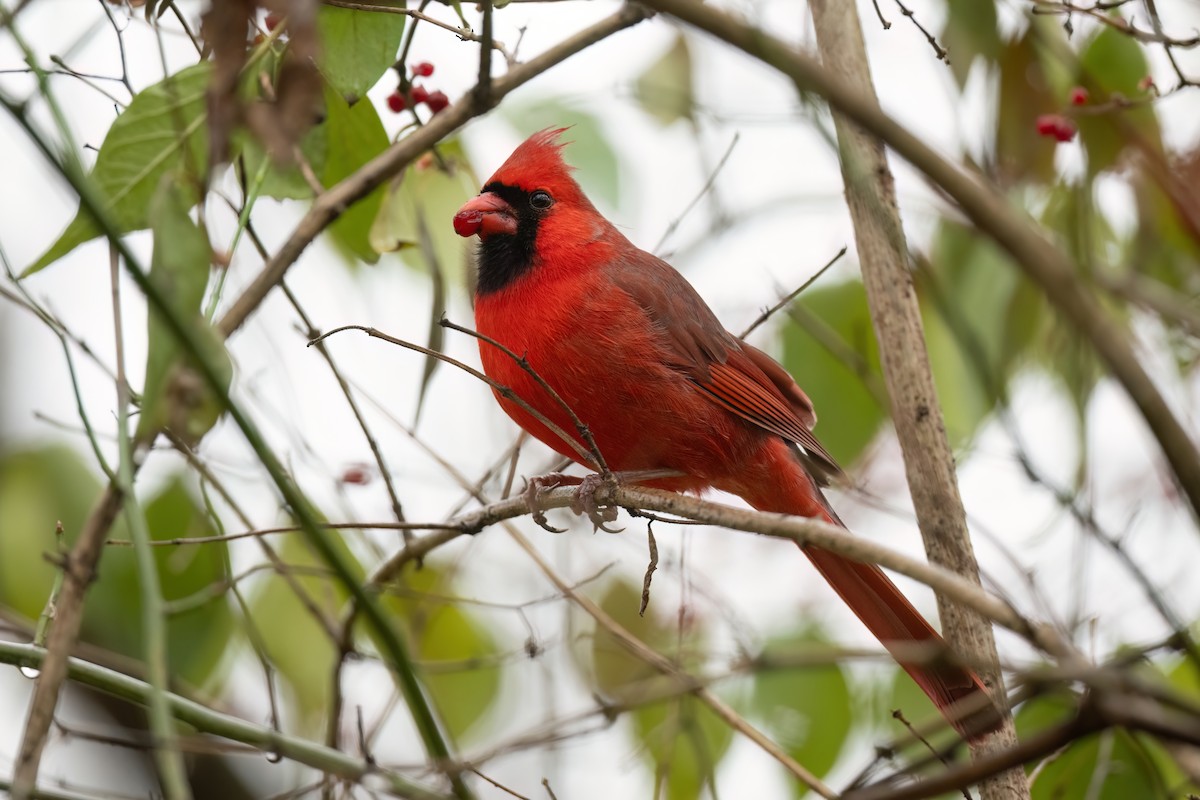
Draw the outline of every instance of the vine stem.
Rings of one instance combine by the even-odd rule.
[[[168,800],[191,800],[186,768],[176,739],[174,722],[166,696],[169,679],[165,612],[156,559],[150,543],[151,537],[145,516],[134,492],[135,458],[139,457],[133,446],[129,425],[130,390],[125,365],[124,330],[120,291],[120,260],[116,248],[110,246],[110,277],[116,357],[116,377],[119,457],[117,479],[123,499],[123,511],[135,553],[140,605],[144,655],[150,691],[148,723],[153,737],[153,752],[164,796]]]

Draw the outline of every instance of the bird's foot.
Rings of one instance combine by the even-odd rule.
[[[554,533],[563,533],[567,529],[560,529],[550,525],[541,505],[541,498],[549,490],[562,486],[578,485],[584,482],[582,478],[556,473],[549,474],[530,478],[523,492],[524,499],[534,522],[547,531]]]
[[[620,528],[610,528],[606,524],[617,520],[618,508],[614,505],[602,505],[597,501],[596,492],[603,487],[613,491],[619,484],[619,478],[614,472],[590,473],[581,480],[570,507],[578,515],[586,514],[595,528],[610,533],[619,533],[624,530]]]
[[[617,507],[598,503],[596,495],[601,488],[614,489],[619,485],[619,475],[612,473],[601,474],[591,473],[583,477],[566,475],[559,473],[552,473],[530,478],[523,492],[524,498],[534,521],[545,530],[555,533],[566,532],[549,524],[542,507],[542,496],[549,490],[566,486],[579,486],[570,504],[571,511],[580,516],[586,515],[596,528],[611,533],[619,533],[624,529],[612,528],[607,525],[617,518]]]

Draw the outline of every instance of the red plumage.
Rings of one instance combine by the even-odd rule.
[[[817,487],[840,469],[811,432],[816,420],[811,402],[786,371],[766,355],[728,333],[689,283],[667,263],[634,246],[590,204],[561,157],[560,130],[547,130],[526,140],[454,219],[459,234],[480,236],[479,283],[475,304],[477,329],[526,358],[590,429],[609,467],[621,471],[671,469],[685,475],[651,483],[661,488],[694,492],[715,488],[738,495],[756,509],[818,518],[842,525]],[[940,637],[877,566],[857,563],[817,547],[802,549],[835,590],[963,734],[973,736],[994,728],[1000,719],[977,675],[946,660],[914,659],[912,644],[944,645]],[[570,417],[517,363],[494,347],[480,343],[483,370],[566,431],[575,433]],[[502,407],[520,426],[562,454],[578,461],[577,452],[519,405],[496,394]],[[958,713],[950,706],[966,698],[973,713]]]

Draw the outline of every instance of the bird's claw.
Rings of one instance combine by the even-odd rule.
[[[577,484],[581,482],[579,478],[558,473],[551,473],[543,476],[536,476],[528,480],[523,493],[526,504],[530,511],[533,521],[546,531],[553,533],[564,533],[568,529],[560,529],[550,524],[541,506],[541,497],[547,491],[560,486]]]
[[[596,499],[596,492],[603,486],[615,489],[618,484],[617,478],[610,471],[602,474],[596,473],[589,474],[582,479],[570,506],[576,514],[587,516],[595,528],[610,533],[620,533],[624,528],[611,528],[605,525],[617,519],[618,510],[615,505],[600,506]]]
[[[551,473],[546,475],[529,478],[523,493],[524,499],[534,522],[547,531],[554,533],[562,533],[566,531],[550,524],[542,508],[541,497],[549,490],[564,486],[578,485],[578,489],[571,501],[570,508],[576,514],[582,516],[586,515],[596,529],[611,533],[621,533],[625,529],[609,527],[606,523],[610,523],[617,519],[618,510],[615,505],[600,505],[595,496],[600,487],[615,489],[619,483],[617,477],[611,473],[602,474],[592,473],[582,478],[558,473]]]

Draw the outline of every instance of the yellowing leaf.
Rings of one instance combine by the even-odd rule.
[[[998,107],[996,114],[995,158],[1002,176],[1009,181],[1049,182],[1055,176],[1054,165],[1055,141],[1038,134],[1036,124],[1038,115],[1060,112],[1063,98],[1054,97],[1050,80],[1038,50],[1039,37],[1044,31],[1031,27],[1022,38],[1008,43],[1001,49],[998,60],[999,77]]]
[[[479,184],[460,142],[454,138],[438,145],[437,155],[426,153],[389,184],[369,233],[371,247],[379,253],[398,251],[405,263],[432,272],[434,265],[429,264],[421,245],[421,227],[423,223],[439,271],[448,278],[463,279],[469,243],[454,232],[450,221],[462,204],[479,191]]]
[[[692,59],[686,37],[681,33],[677,33],[669,49],[639,77],[635,84],[635,96],[644,110],[664,124],[692,117],[695,100],[694,96]]]

